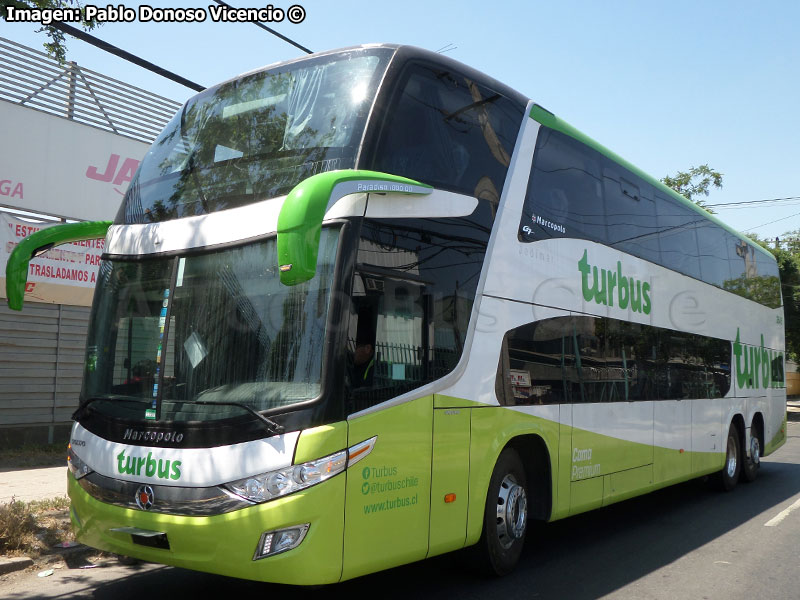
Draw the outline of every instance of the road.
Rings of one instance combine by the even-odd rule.
[[[519,569],[503,579],[484,579],[469,569],[464,554],[447,555],[339,584],[335,591],[355,597],[377,594],[383,599],[434,598],[521,598],[582,600],[609,598],[617,600],[666,599],[734,600],[738,599],[781,600],[800,597],[797,575],[800,565],[800,422],[789,422],[789,442],[764,462],[756,483],[739,485],[731,494],[717,492],[701,481],[694,481],[573,518],[531,529]],[[63,568],[46,578],[38,578],[35,573],[22,573],[2,583],[0,598],[21,599],[46,598],[112,600],[175,597],[266,597],[282,594],[320,599],[322,591],[262,584],[155,565],[128,567],[115,565],[87,570]]]

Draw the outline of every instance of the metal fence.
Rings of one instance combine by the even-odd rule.
[[[147,143],[151,143],[182,104],[79,66],[74,62],[60,63],[44,53],[0,37],[0,99],[59,116]]]
[[[0,304],[0,426],[61,423],[68,422],[72,413],[77,407],[83,371],[85,341],[88,327],[89,308],[30,302],[26,303],[23,312],[11,311],[2,300]]]

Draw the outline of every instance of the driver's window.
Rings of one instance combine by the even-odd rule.
[[[353,295],[353,308],[348,335],[348,385],[356,410],[404,393],[424,383],[427,378],[428,343],[425,335],[425,298],[422,285],[417,282],[367,273],[356,273]]]

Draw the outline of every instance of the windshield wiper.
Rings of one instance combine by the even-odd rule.
[[[253,408],[245,404],[231,401],[212,401],[190,400],[182,400],[181,402],[188,404],[205,405],[220,405],[233,406],[241,408],[253,415],[264,424],[269,432],[273,434],[280,434],[284,432],[285,428],[257,411]]]
[[[98,400],[123,401],[131,401],[141,403],[150,404],[149,400],[141,398],[137,398],[122,396],[108,396],[102,397],[98,396],[96,397],[92,397],[82,402],[72,415],[70,419],[77,421],[85,415],[84,412],[87,406]]]
[[[239,407],[250,413],[265,425],[269,433],[274,434],[280,434],[284,432],[285,428],[274,421],[263,415],[248,405],[241,403],[229,401],[213,401],[188,400],[182,401],[188,404],[207,405],[223,405]],[[84,412],[87,406],[98,400],[131,401],[150,404],[149,400],[119,396],[117,397],[94,397],[90,398],[81,404],[72,415],[72,419],[77,421],[84,416]]]

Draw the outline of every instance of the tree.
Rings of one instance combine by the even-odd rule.
[[[0,0],[0,15],[6,21],[9,7],[20,9],[64,9],[69,8],[82,10],[80,14],[84,15],[83,4],[78,0]],[[62,64],[66,58],[66,41],[64,32],[52,25],[44,25],[35,32],[45,32],[50,41],[43,44],[46,51]],[[84,19],[74,24],[86,31],[94,29],[100,25],[96,18],[90,20]]]
[[[695,167],[691,167],[687,172],[680,171],[673,176],[668,175],[661,179],[663,183],[688,199],[694,202],[709,212],[713,212],[707,205],[698,198],[698,196],[709,196],[711,186],[718,188],[722,188],[722,182],[723,174],[713,170],[706,164]]]
[[[787,357],[797,363],[800,362],[800,243],[789,244],[789,249],[771,247],[767,241],[759,238],[753,234],[748,234],[749,237],[771,252],[775,257],[778,264],[780,279],[780,284],[783,300],[785,337]],[[783,237],[796,237],[796,232],[787,232]]]
[[[779,238],[782,244],[785,244],[786,249],[795,256],[800,257],[800,229],[796,230],[784,232]]]

